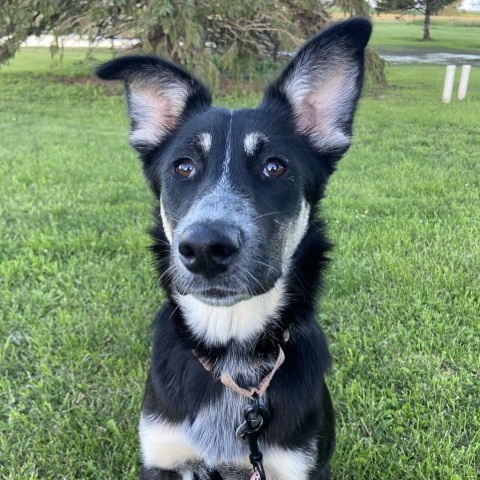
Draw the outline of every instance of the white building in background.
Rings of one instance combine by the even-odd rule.
[[[462,4],[460,5],[459,10],[469,12],[467,11],[476,12],[480,12],[480,0],[463,0]],[[367,0],[367,1],[371,7],[375,8],[377,5],[377,0]]]

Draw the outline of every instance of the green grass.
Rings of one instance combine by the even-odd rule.
[[[439,100],[443,78],[443,67],[390,68],[391,87],[376,98],[364,98],[358,117],[355,146],[344,160],[329,189],[326,209],[331,234],[337,245],[319,323],[327,327],[335,365],[331,381],[339,415],[339,438],[335,469],[339,478],[372,479],[474,479],[480,476],[480,244],[480,166],[479,123],[478,118],[480,77],[476,71],[468,104],[442,105]]]
[[[65,64],[53,71],[48,70],[48,51],[26,50],[0,73],[0,232],[0,476],[3,480],[68,479],[134,479],[138,471],[136,428],[150,349],[150,320],[164,297],[155,284],[148,252],[151,198],[144,184],[138,162],[128,146],[124,101],[116,89],[67,79],[87,73],[77,54],[66,56]],[[390,67],[389,88],[368,87],[357,116],[355,143],[332,179],[323,209],[336,247],[318,318],[328,337],[335,365],[329,378],[338,417],[338,445],[334,460],[335,479],[376,480],[473,480],[480,476],[480,241],[480,123],[480,73],[474,68],[467,102],[444,105],[440,102],[444,66]],[[254,102],[229,98],[222,103],[239,107]]]
[[[379,21],[375,22],[371,45],[378,49],[384,53],[397,53],[407,51],[422,51],[447,52],[470,53],[477,54],[480,50],[480,22],[468,24],[456,24],[438,20],[432,17],[432,22],[430,30],[432,40],[428,42],[422,41],[423,29],[422,20],[408,21]]]

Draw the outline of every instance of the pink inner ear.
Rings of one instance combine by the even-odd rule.
[[[336,74],[321,78],[308,79],[304,88],[298,90],[290,96],[297,116],[297,123],[299,131],[308,135],[316,146],[321,149],[328,148],[341,148],[349,145],[350,139],[341,129],[340,123],[349,113],[349,108],[355,91],[354,77],[347,72],[336,70]],[[293,87],[289,92],[294,92]]]
[[[186,86],[181,84],[177,85],[173,85],[169,88],[158,88],[143,84],[131,85],[129,96],[129,107],[130,115],[133,121],[133,126],[130,138],[131,145],[157,144],[168,132],[174,128],[182,112],[185,105],[188,92]]]

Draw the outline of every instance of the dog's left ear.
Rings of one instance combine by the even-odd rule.
[[[370,22],[363,18],[354,18],[334,25],[318,34],[302,47],[277,80],[267,88],[263,102],[263,107],[278,106],[278,102],[287,102],[294,115],[295,126],[298,132],[307,136],[316,150],[323,153],[343,154],[350,146],[353,118],[363,83],[364,63],[364,51],[370,37],[372,27]]]
[[[211,104],[211,96],[209,91],[202,83],[174,64],[153,56],[132,56],[115,59],[101,66],[95,71],[98,77],[105,80],[122,80],[125,84],[128,108],[131,121],[130,144],[142,154],[161,144],[167,135],[175,130],[182,120],[195,111],[206,108]]]

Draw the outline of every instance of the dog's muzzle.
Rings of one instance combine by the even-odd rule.
[[[182,263],[190,272],[204,276],[206,278],[210,279],[221,273],[226,272],[229,266],[233,263],[240,252],[241,248],[241,233],[239,228],[233,225],[215,222],[211,224],[205,223],[198,223],[188,226],[182,234],[179,240],[178,246],[179,256]]]

